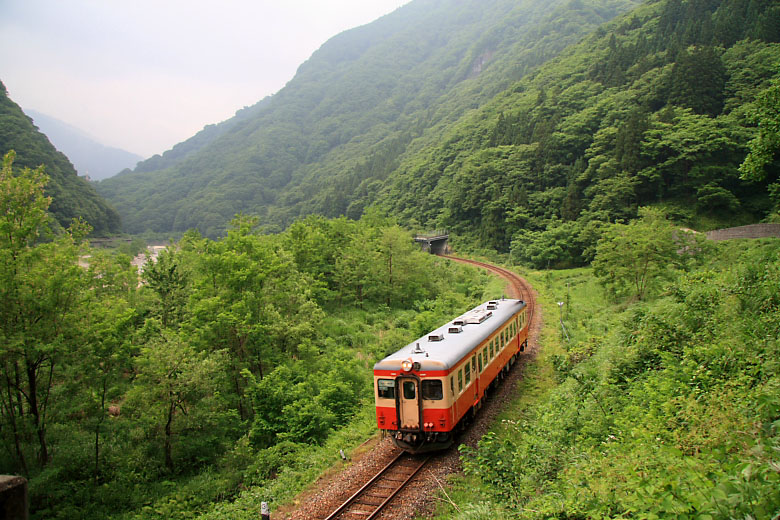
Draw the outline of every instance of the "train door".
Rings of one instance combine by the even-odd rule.
[[[398,406],[399,424],[402,429],[420,429],[420,412],[419,387],[418,380],[411,378],[398,378],[399,397]]]
[[[477,368],[477,356],[473,354],[471,361],[471,367],[473,375],[474,381],[474,400],[475,404],[481,397],[480,386],[480,374]]]

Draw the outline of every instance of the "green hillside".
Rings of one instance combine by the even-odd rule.
[[[440,135],[429,134],[417,144],[414,153],[407,153],[377,198],[389,213],[471,235],[490,247],[515,253],[517,260],[540,266],[581,264],[591,259],[600,224],[634,218],[642,205],[664,205],[671,217],[698,229],[753,222],[766,218],[777,205],[767,188],[777,182],[778,162],[767,168],[768,177],[761,182],[743,182],[738,169],[755,134],[755,99],[780,78],[780,5],[767,1],[697,1],[683,2],[651,2],[604,26],[542,68],[502,92],[481,109],[467,115]]]
[[[517,80],[611,18],[639,4],[625,0],[561,1],[524,0],[434,1],[417,0],[371,24],[348,31],[331,39],[300,67],[294,79],[276,95],[240,112],[234,119],[207,129],[173,150],[141,165],[137,171],[101,182],[97,189],[121,211],[127,232],[182,231],[195,227],[210,237],[221,233],[234,213],[243,212],[258,215],[263,224],[284,227],[300,214],[318,213],[328,216],[358,217],[397,165],[400,157],[424,132],[437,136],[464,115],[484,104]]]
[[[86,180],[80,178],[68,158],[57,150],[44,134],[40,133],[18,105],[11,100],[4,85],[0,82],[0,155],[4,155],[10,150],[14,150],[17,154],[13,165],[17,168],[28,167],[34,169],[43,164],[50,179],[46,189],[46,194],[54,198],[49,210],[62,227],[68,227],[73,218],[81,217],[93,227],[93,234],[98,235],[118,232],[120,228],[120,219],[117,213],[95,190]]]
[[[526,365],[514,399],[475,448],[461,447],[465,476],[459,476],[437,503],[440,510],[432,519],[543,520],[553,518],[582,519],[774,519],[780,512],[780,385],[778,341],[780,327],[780,240],[774,239],[711,242],[683,268],[672,260],[649,280],[658,288],[644,301],[616,300],[598,286],[597,270],[586,268],[525,273],[539,292],[544,321],[538,357]],[[668,222],[658,233],[669,236]]]

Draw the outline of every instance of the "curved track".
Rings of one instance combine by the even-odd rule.
[[[527,281],[515,273],[505,268],[500,267],[484,262],[443,255],[446,258],[455,261],[480,267],[506,279],[509,283],[507,294],[511,297],[525,301],[529,309],[529,324],[533,319],[535,304],[535,300],[531,286]]]
[[[340,520],[355,519],[370,520],[376,518],[385,507],[389,505],[399,492],[418,475],[428,461],[437,458],[438,454],[425,457],[416,456],[401,451],[399,454],[340,506],[328,516],[324,520]],[[487,270],[506,279],[509,283],[507,292],[508,296],[525,301],[529,309],[528,323],[532,323],[534,315],[535,299],[531,286],[521,277],[507,269],[483,262],[441,255],[451,260],[476,266]]]

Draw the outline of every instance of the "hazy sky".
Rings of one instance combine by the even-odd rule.
[[[115,0],[0,0],[0,80],[4,83],[12,100],[24,108],[34,109],[82,129],[103,143],[146,156],[160,153],[191,136],[207,124],[220,122],[232,116],[236,111],[280,90],[294,75],[297,67],[329,38],[349,28],[366,24],[392,11],[411,0]]]

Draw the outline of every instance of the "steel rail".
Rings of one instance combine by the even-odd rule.
[[[519,298],[524,300],[529,307],[529,313],[528,324],[532,322],[534,315],[535,300],[530,285],[527,281],[515,273],[505,268],[484,262],[446,255],[441,255],[445,258],[462,263],[475,265],[484,269],[492,272],[508,280]]]
[[[350,514],[349,507],[358,502],[361,497],[365,495],[373,486],[390,473],[390,471],[413,456],[402,451],[398,455],[385,466],[340,506],[329,515],[325,520],[334,520],[344,515]],[[383,509],[406,485],[424,466],[430,458],[430,456],[425,458],[415,466],[409,474],[405,470],[401,476],[406,476],[406,478],[393,488],[389,495],[385,497],[381,503],[377,505],[371,504],[363,504],[376,508],[371,512],[364,512],[356,513],[366,520],[373,520]]]

